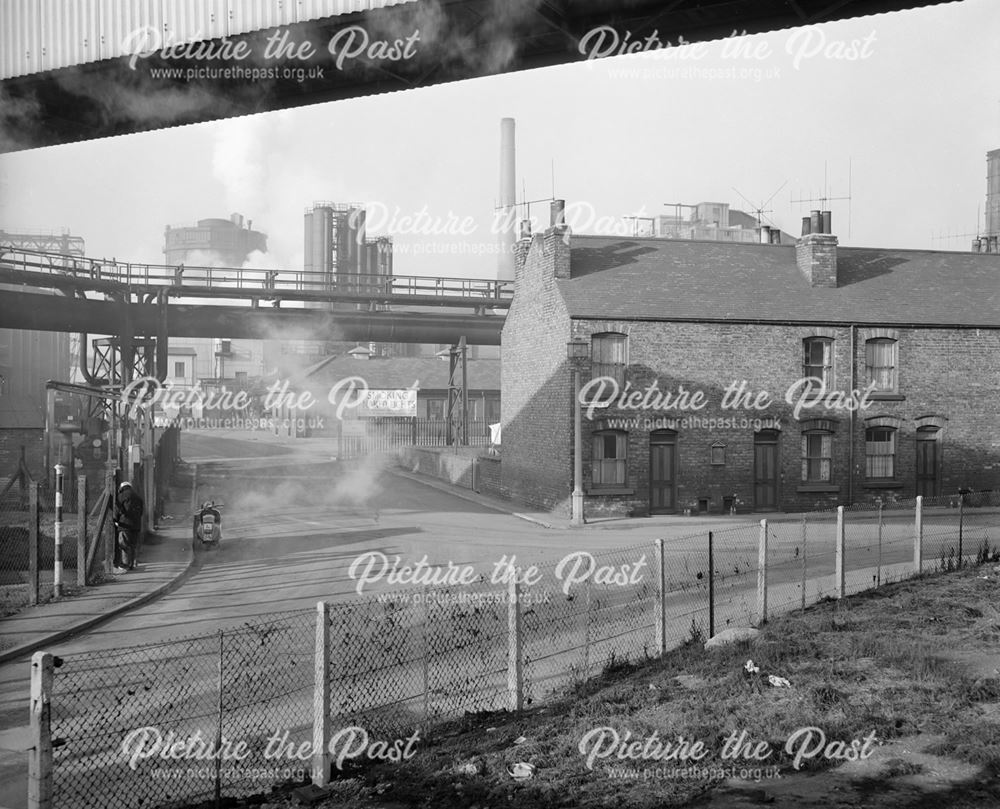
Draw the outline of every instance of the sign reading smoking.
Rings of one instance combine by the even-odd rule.
[[[415,417],[417,413],[417,391],[413,389],[383,390],[374,389],[364,391],[362,400],[359,404],[357,410],[358,416],[363,418],[392,416]]]

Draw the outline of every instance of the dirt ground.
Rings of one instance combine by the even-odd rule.
[[[1000,565],[993,562],[888,586],[841,601],[830,601],[768,623],[754,641],[709,651],[694,643],[638,666],[618,666],[555,703],[518,715],[504,712],[472,715],[421,738],[409,760],[362,765],[348,760],[316,807],[370,809],[529,807],[705,807],[709,809],[746,809],[763,805],[784,809],[868,807],[882,809],[997,809],[1000,805]],[[288,788],[242,802],[272,809],[301,805]],[[692,752],[694,741],[702,741],[704,759],[687,761],[677,751]]]
[[[906,582],[839,602],[827,602],[768,624],[757,641],[710,652],[694,644],[643,666],[611,672],[563,701],[519,718],[504,714],[473,717],[439,732],[408,761],[369,768],[334,783],[331,798],[318,806],[396,807],[699,806],[713,809],[843,807],[986,809],[1000,807],[1000,565],[990,564]],[[709,771],[700,777],[673,772],[684,762],[598,756],[589,770],[581,747],[588,732],[607,726],[641,741],[656,732],[661,740],[701,739],[712,753],[699,763]],[[770,752],[764,760],[720,757],[725,739],[744,730],[752,743],[767,742]],[[785,747],[801,728],[818,727],[834,744],[795,764],[794,752],[810,746]],[[511,774],[519,761],[533,766],[531,778],[517,779]],[[768,673],[787,679],[790,686],[770,686]],[[853,760],[838,760],[848,756],[852,740],[858,753]],[[749,659],[758,672],[745,670]]]

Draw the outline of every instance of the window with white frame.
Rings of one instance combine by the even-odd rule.
[[[595,432],[592,437],[592,485],[596,487],[624,486],[626,481],[627,445],[627,432],[613,430]]]
[[[832,434],[825,431],[811,431],[802,434],[802,481],[811,483],[830,482],[832,477]]]
[[[873,480],[882,479],[895,479],[896,430],[890,427],[873,427],[866,429],[865,435],[866,457],[866,477]]]
[[[627,364],[627,336],[618,333],[593,334],[591,345],[591,378],[608,377],[615,379],[619,386],[623,387],[625,383],[625,371]]]
[[[820,379],[828,390],[834,386],[833,371],[833,339],[823,337],[812,337],[803,340],[804,350],[803,376],[807,378],[811,377]]]
[[[866,341],[866,359],[867,379],[868,385],[874,385],[873,392],[897,392],[897,341],[890,338],[874,338]]]

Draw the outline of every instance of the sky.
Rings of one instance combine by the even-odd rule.
[[[302,212],[315,201],[359,202],[368,208],[369,234],[393,236],[395,274],[492,277],[496,274],[494,211],[498,197],[500,118],[516,118],[517,186],[519,199],[566,199],[569,223],[576,232],[629,232],[626,216],[671,213],[664,203],[718,201],[743,210],[765,209],[767,220],[796,236],[803,216],[821,203],[792,201],[826,196],[840,244],[892,248],[968,250],[972,233],[982,226],[987,151],[1000,146],[1000,4],[993,0],[965,1],[787,31],[610,58],[197,125],[0,155],[0,229],[66,230],[85,239],[88,256],[161,263],[164,227],[240,212],[268,235],[269,253],[254,258],[255,265],[299,270],[303,262]],[[538,225],[548,224],[548,203],[542,201],[529,210]],[[405,223],[422,212],[430,234]]]

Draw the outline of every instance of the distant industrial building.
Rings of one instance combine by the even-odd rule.
[[[309,280],[303,282],[308,288],[320,290],[356,289],[366,290],[393,275],[392,239],[388,237],[367,238],[365,229],[366,211],[363,205],[326,202],[316,202],[304,212],[304,269]]]
[[[265,356],[280,353],[275,340],[275,346],[266,346],[265,341],[244,339],[235,340],[216,338],[172,338],[169,343],[167,381],[179,388],[188,388],[200,383],[205,389],[223,385],[230,390],[244,389],[265,374]],[[241,268],[255,252],[265,253],[267,249],[267,234],[252,228],[252,221],[234,212],[228,219],[210,218],[199,220],[195,226],[166,227],[163,251],[168,264],[176,266],[184,265],[184,280],[198,280],[199,267],[222,268]]]
[[[750,243],[760,242],[792,244],[794,237],[759,221],[756,217],[742,211],[730,208],[729,203],[713,202],[700,202],[692,205],[677,203],[668,205],[672,213],[660,215],[649,219],[651,232],[636,233],[641,236],[655,236],[663,238]]]
[[[241,267],[253,252],[267,252],[266,234],[252,229],[252,220],[245,220],[241,214],[234,213],[227,219],[212,218],[199,220],[195,226],[167,226],[165,232],[164,253],[167,265],[178,266]]]
[[[60,332],[0,329],[0,478],[16,472],[22,448],[29,468],[36,478],[43,476],[44,436],[46,409],[45,383],[49,380],[70,381],[79,353],[79,336]],[[0,232],[0,246],[73,256],[83,256],[84,240],[66,230],[56,231],[42,231]]]

